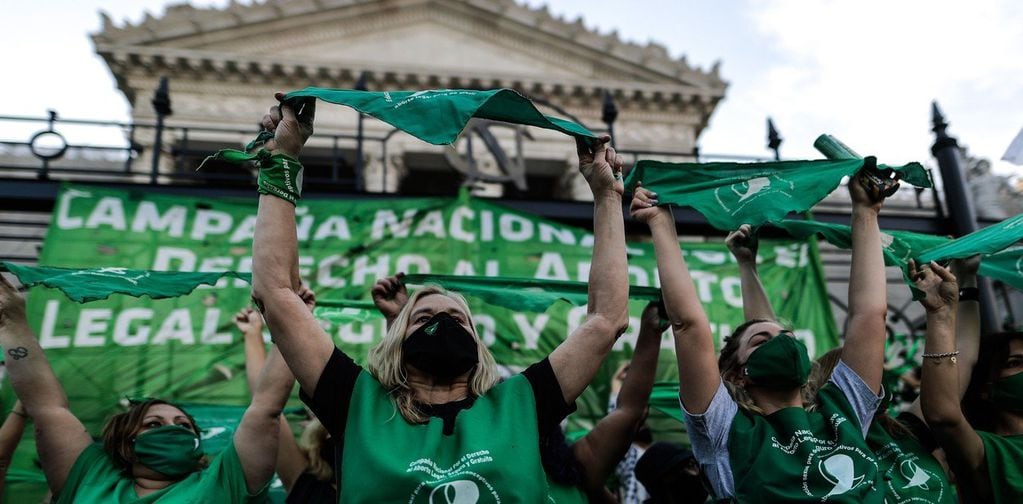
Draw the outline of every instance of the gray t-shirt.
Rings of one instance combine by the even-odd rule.
[[[702,415],[691,414],[682,406],[694,455],[699,463],[711,487],[712,492],[717,499],[727,499],[735,496],[735,484],[730,462],[728,440],[734,418],[738,412],[738,406],[731,396],[722,382],[706,411]],[[864,381],[850,368],[843,361],[838,363],[829,381],[841,391],[856,413],[864,438],[882,398],[870,389]]]

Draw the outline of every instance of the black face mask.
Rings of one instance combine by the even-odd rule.
[[[406,363],[436,378],[451,379],[470,371],[478,362],[478,348],[475,338],[450,315],[442,312],[434,316],[419,328],[403,342],[402,347]]]

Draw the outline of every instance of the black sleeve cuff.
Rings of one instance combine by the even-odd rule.
[[[553,429],[560,428],[560,422],[577,409],[574,402],[570,404],[566,403],[563,392],[548,358],[541,361],[532,365],[522,373],[530,382],[535,398],[539,433],[542,438]]]

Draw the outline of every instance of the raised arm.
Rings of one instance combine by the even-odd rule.
[[[560,345],[549,355],[550,362],[567,403],[572,403],[588,385],[615,342],[628,325],[628,279],[622,207],[622,195],[624,190],[621,179],[623,161],[608,144],[610,137],[606,135],[595,142],[592,148],[582,140],[577,140],[580,168],[591,189],[594,199],[594,244],[589,279],[587,315],[583,323]]]
[[[241,463],[249,492],[253,494],[261,490],[269,480],[275,471],[277,457],[269,455],[278,453],[278,444],[282,435],[290,435],[290,431],[281,433],[280,416],[294,383],[294,377],[275,345],[271,350],[253,390],[253,398],[242,419],[234,436],[234,445]]]
[[[36,443],[43,470],[52,494],[58,494],[63,487],[70,470],[83,450],[91,444],[92,440],[84,426],[70,411],[67,398],[47,359],[27,323],[24,300],[6,279],[0,274],[0,345],[6,353],[7,372],[15,392],[24,406],[26,413],[33,418],[36,428]]]
[[[25,423],[28,417],[20,400],[16,401],[7,418],[0,429],[0,496],[3,496],[4,485],[7,473],[10,467],[14,452],[19,444],[24,432]]]
[[[404,281],[404,273],[399,273],[393,276],[380,279],[377,281],[371,291],[372,298],[375,305],[380,312],[385,318],[386,322],[386,326],[388,330],[402,308],[408,300],[408,293]]]
[[[979,301],[976,291],[977,283],[976,275],[980,264],[980,255],[964,259],[952,261],[951,268],[963,296],[958,298],[955,335],[958,350],[957,363],[959,378],[959,399],[962,400],[970,386],[973,370],[977,363],[979,357],[981,333]],[[924,417],[920,404],[920,396],[909,406],[908,412],[924,421]]]
[[[673,331],[678,362],[680,387],[680,399],[688,412],[700,415],[706,411],[721,383],[711,328],[685,261],[682,255],[673,217],[667,208],[657,206],[656,194],[637,186],[631,206],[631,212],[633,217],[648,224],[652,233],[661,288],[667,314]]]
[[[776,316],[759,276],[757,265],[758,237],[749,224],[743,224],[737,230],[730,233],[725,240],[727,246],[737,261],[739,267],[744,317],[746,321],[760,319],[776,320]]]
[[[636,346],[632,360],[618,396],[616,409],[600,420],[588,434],[572,445],[573,452],[585,469],[586,486],[588,493],[595,493],[603,489],[608,477],[629,448],[646,415],[648,401],[654,382],[662,333],[667,329],[666,321],[662,321],[658,315],[657,303],[650,303],[643,312]]]
[[[955,474],[969,489],[984,494],[988,484],[986,472],[983,442],[968,422],[961,408],[960,399],[960,376],[955,334],[958,293],[958,287],[955,277],[946,269],[932,262],[929,266],[918,269],[911,263],[910,274],[918,287],[926,293],[926,297],[921,301],[927,313],[925,352],[923,361],[920,400],[925,421],[943,449]]]
[[[266,350],[262,335],[263,324],[261,316],[252,308],[245,308],[237,313],[234,320],[236,327],[243,333],[244,339],[246,375],[250,391],[255,391],[258,384],[258,380],[266,361]],[[308,466],[308,462],[298,446],[289,424],[283,414],[278,417],[280,432],[277,453],[276,470],[286,491],[290,490],[297,479]],[[315,297],[309,289],[302,287],[299,294],[306,299],[310,312],[315,305]],[[294,383],[294,376],[289,376],[290,381]]]
[[[879,392],[881,388],[886,334],[887,286],[878,217],[884,198],[885,189],[871,183],[865,172],[869,168],[865,168],[847,184],[853,204],[852,217],[852,253],[848,292],[849,307],[845,340],[841,359],[859,376],[872,391]]]
[[[313,396],[319,378],[334,349],[330,338],[311,314],[297,293],[299,287],[297,237],[294,203],[269,194],[260,194],[253,244],[253,297],[260,309],[276,344],[305,392]],[[262,120],[263,127],[275,133],[275,138],[267,142],[266,147],[270,152],[297,158],[305,142],[312,133],[315,101],[307,101],[297,112],[288,104],[272,107]],[[301,177],[297,177],[296,183],[301,183]]]

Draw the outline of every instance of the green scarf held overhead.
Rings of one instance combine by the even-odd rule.
[[[285,102],[302,98],[315,98],[326,102],[350,107],[364,114],[374,117],[426,142],[437,145],[452,144],[472,117],[550,129],[577,137],[592,138],[598,137],[583,126],[571,121],[543,115],[528,98],[511,89],[478,90],[454,89],[379,92],[309,87],[301,90],[289,92],[284,98]]]
[[[790,212],[803,212],[808,210],[837,188],[842,178],[856,174],[865,165],[862,159],[837,160],[787,161],[760,163],[672,163],[644,160],[637,162],[625,181],[626,188],[633,189],[641,182],[643,187],[657,193],[659,203],[693,207],[703,215],[713,227],[727,231],[736,229],[743,224],[758,226],[768,222],[780,221]],[[894,169],[906,179],[930,186],[926,171],[919,163],[911,163],[900,167],[877,166],[881,169]]]
[[[904,270],[908,268],[908,261],[926,251],[945,244],[953,240],[948,238],[926,234],[903,231],[888,231],[882,230],[882,242],[884,259],[887,266],[896,266]],[[805,239],[817,234],[826,241],[839,248],[848,249],[852,248],[851,228],[847,225],[823,223],[818,221],[796,220],[787,219],[778,222],[774,222],[769,225],[785,231],[794,238]]]
[[[214,285],[223,277],[232,277],[251,283],[251,273],[227,272],[182,272],[139,270],[115,267],[97,268],[61,268],[57,267],[25,266],[0,261],[0,271],[8,271],[17,277],[22,284],[29,287],[40,285],[61,290],[70,300],[81,303],[105,299],[114,294],[123,294],[135,297],[147,296],[153,299],[177,297],[189,294],[200,285]]]
[[[358,300],[319,300],[313,312],[315,318],[319,320],[341,325],[357,322],[362,323],[368,322],[374,319],[378,319],[383,317],[372,301]]]
[[[990,278],[996,279],[1019,290],[1023,290],[1023,247],[1014,247],[998,253],[983,257],[981,263],[979,270],[979,274]]]
[[[945,245],[929,249],[919,256],[919,261],[924,262],[963,258],[978,254],[989,255],[1001,251],[1023,239],[1023,214],[1019,214],[949,242]]]
[[[583,282],[497,277],[415,274],[404,276],[405,284],[416,285],[435,284],[467,296],[476,297],[490,304],[521,311],[534,312],[544,312],[555,302],[562,300],[576,306],[585,305],[588,300],[588,284]],[[629,294],[630,299],[645,300],[660,300],[660,290],[656,288],[631,286]]]

